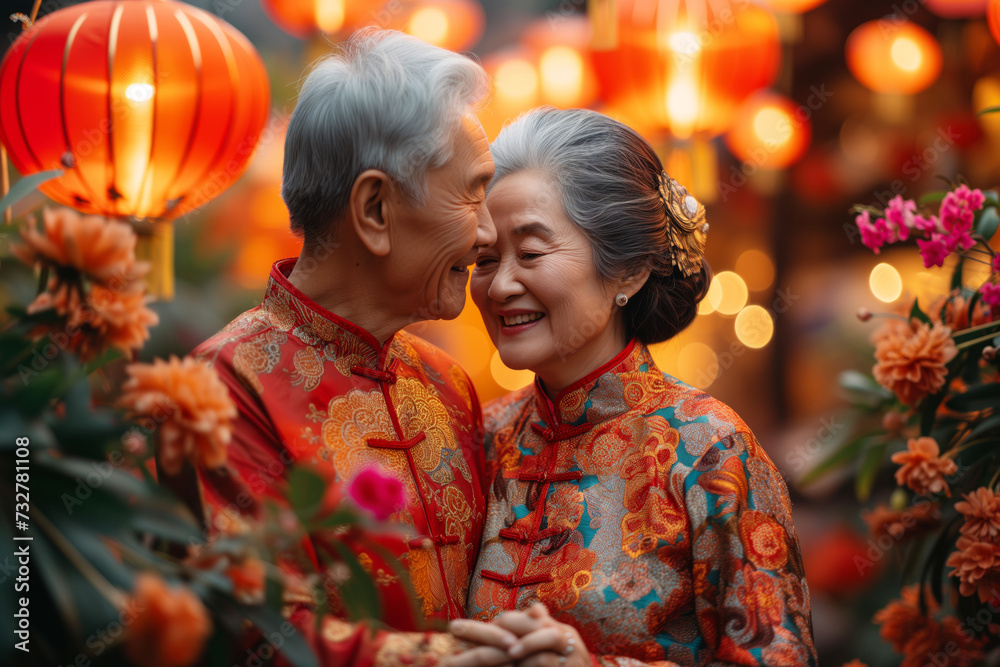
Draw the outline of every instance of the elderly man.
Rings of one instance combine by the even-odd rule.
[[[374,633],[329,616],[314,633],[314,600],[303,596],[292,612],[293,621],[309,638],[324,665],[410,664],[422,655],[427,663],[453,650],[449,634],[414,632],[428,627],[424,620],[462,618],[470,572],[478,555],[485,501],[480,404],[466,373],[442,352],[402,328],[414,321],[456,317],[464,307],[469,270],[479,247],[494,243],[495,232],[483,198],[494,169],[486,136],[471,110],[488,92],[488,79],[476,62],[393,31],[365,31],[353,37],[339,53],[320,62],[306,78],[287,132],[282,192],[294,231],[305,239],[301,257],[275,262],[262,304],[243,314],[195,351],[215,365],[240,410],[225,469],[199,470],[208,525],[219,531],[238,530],[261,517],[263,496],[288,506],[286,480],[291,465],[308,465],[326,480],[334,495],[341,494],[358,473],[373,466],[402,480],[406,502],[391,515],[403,534],[378,538],[379,549],[360,548],[357,555],[376,579],[389,630]],[[323,534],[315,534],[307,548],[314,555],[282,564],[295,573],[316,572],[316,553],[327,553]],[[419,601],[415,610],[393,566],[407,569]]]

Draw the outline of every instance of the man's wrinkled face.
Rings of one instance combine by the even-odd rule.
[[[428,196],[423,204],[401,205],[402,216],[393,237],[393,274],[402,299],[413,308],[412,321],[431,319],[452,319],[458,316],[464,307],[470,265],[475,262],[478,247],[491,245],[495,241],[496,233],[485,202],[486,187],[494,173],[494,166],[485,132],[476,118],[470,114],[464,117],[452,137],[453,155],[445,165],[429,171],[426,178]]]

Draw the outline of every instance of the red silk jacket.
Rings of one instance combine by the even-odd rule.
[[[419,601],[415,609],[381,549],[358,549],[359,558],[378,586],[385,622],[394,630],[369,634],[367,629],[331,617],[324,619],[320,634],[314,633],[315,600],[285,591],[292,620],[309,639],[324,665],[393,665],[400,655],[410,656],[409,664],[431,664],[454,648],[448,634],[425,632],[436,621],[463,617],[469,578],[478,553],[485,505],[481,410],[474,388],[463,370],[448,355],[404,330],[381,345],[366,331],[327,311],[303,295],[287,280],[295,259],[278,261],[273,267],[263,303],[241,315],[196,350],[194,354],[213,363],[239,409],[225,469],[198,470],[207,522],[214,532],[240,531],[260,518],[264,496],[288,506],[284,478],[291,465],[308,465],[326,479],[335,496],[361,470],[373,465],[398,477],[404,484],[406,505],[389,518],[401,527],[400,534],[376,536],[376,541],[408,573]],[[291,576],[315,574],[315,559],[289,557],[281,565]],[[326,535],[314,533],[306,550],[329,550]]]

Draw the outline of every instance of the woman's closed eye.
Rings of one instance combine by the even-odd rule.
[[[488,268],[496,264],[497,260],[494,256],[478,256],[475,263],[476,268]]]

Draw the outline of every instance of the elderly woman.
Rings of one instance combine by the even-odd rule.
[[[504,130],[491,148],[497,170],[486,201],[497,230],[497,244],[479,250],[470,290],[505,365],[536,372],[536,382],[486,407],[486,452],[494,463],[482,549],[470,586],[466,615],[485,622],[510,609],[492,624],[465,620],[452,624],[453,633],[474,643],[494,636],[498,625],[521,636],[507,651],[479,646],[451,659],[453,665],[494,664],[513,659],[531,665],[635,664],[625,659],[668,665],[815,665],[809,599],[785,483],[743,420],[729,406],[657,369],[647,346],[673,337],[692,322],[711,276],[702,252],[708,227],[703,207],[668,175],[648,143],[626,126],[591,110],[529,112]]]

